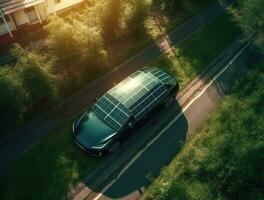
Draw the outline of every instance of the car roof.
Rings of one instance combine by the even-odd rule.
[[[97,101],[93,107],[93,110],[97,116],[103,120],[112,127],[117,130],[120,130],[132,116],[139,120],[143,116],[149,111],[156,105],[168,94],[168,90],[164,85],[175,80],[173,76],[158,68],[145,68],[145,69],[137,71],[118,84],[110,90]]]

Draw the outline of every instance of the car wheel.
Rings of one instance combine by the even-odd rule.
[[[166,101],[166,102],[164,106],[166,107],[164,108],[167,108],[171,106],[175,100],[175,96],[174,96],[170,98]]]
[[[114,141],[116,142],[112,143],[108,149],[108,151],[109,153],[113,153],[117,151],[120,147],[121,144],[120,141]]]

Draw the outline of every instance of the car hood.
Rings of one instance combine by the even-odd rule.
[[[88,148],[95,148],[99,146],[103,147],[105,145],[109,143],[114,135],[116,134],[116,130],[113,129],[106,124],[101,120],[91,111],[91,112],[83,114],[77,121],[75,124],[74,129],[75,138],[77,139],[79,143]]]

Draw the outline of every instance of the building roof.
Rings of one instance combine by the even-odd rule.
[[[0,8],[2,11],[4,15],[10,14],[19,10],[20,10],[36,5],[40,3],[42,3],[46,0],[0,0]]]
[[[174,77],[165,72],[158,68],[154,68],[150,69],[137,71],[114,87],[98,100],[98,102],[93,106],[93,110],[97,116],[105,121],[112,127],[117,130],[123,127],[131,116],[136,117],[134,118],[139,119],[142,117],[164,98],[168,93],[168,91],[164,84],[170,81],[175,80]]]

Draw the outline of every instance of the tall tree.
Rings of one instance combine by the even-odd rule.
[[[109,0],[106,10],[106,13],[102,20],[103,30],[103,36],[105,40],[107,40],[111,39],[116,36],[117,32],[120,30],[121,24],[121,19],[122,5],[122,1],[120,0]]]
[[[76,19],[71,17],[66,20],[59,17],[55,17],[50,20],[48,24],[45,28],[49,33],[48,41],[52,51],[56,58],[68,65],[76,67],[82,66],[88,64],[87,58],[93,57],[97,60],[101,59],[101,63],[106,61],[106,53],[104,49],[104,45],[100,30],[96,27],[90,26],[89,28],[87,25]]]
[[[149,9],[149,2],[145,0],[135,0],[134,7],[134,13],[133,13],[131,18],[129,22],[130,24],[130,26],[134,26],[144,22],[146,19],[148,15]]]
[[[1,113],[0,118],[0,122],[1,132],[3,132],[3,130],[13,128],[17,126],[21,122],[23,118],[22,114],[23,108],[23,97],[21,85],[19,78],[14,72],[13,70],[8,67],[4,68],[0,68],[0,112]]]
[[[58,95],[56,86],[52,76],[48,70],[48,66],[45,61],[43,57],[35,53],[24,50],[20,45],[14,45],[14,47],[11,51],[13,55],[17,58],[17,62],[15,68],[19,74],[24,91],[24,96],[26,96],[27,100],[26,104],[28,105],[38,103],[40,102],[44,104],[48,104],[54,101]]]
[[[234,17],[234,19],[238,24],[241,28],[242,30],[245,34],[247,39],[252,40],[257,47],[261,49],[262,52],[264,52],[264,11],[263,13],[264,7],[264,1],[262,0],[238,0],[236,5],[231,9],[230,10]]]

